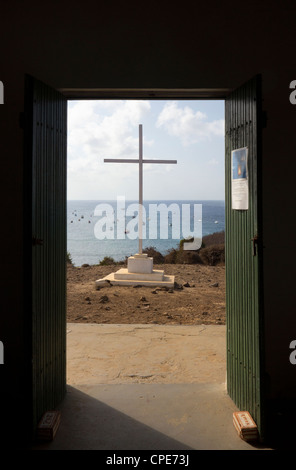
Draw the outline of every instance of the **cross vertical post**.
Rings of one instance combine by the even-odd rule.
[[[142,126],[140,123],[139,128],[139,254],[142,254],[142,250],[143,230],[143,209],[142,211],[143,205],[143,152],[142,131]]]
[[[143,159],[143,140],[142,124],[139,125],[139,159],[104,159],[104,162],[119,163],[139,163],[139,232],[138,230],[139,236],[139,254],[142,254],[143,224],[143,219],[142,221],[143,215],[143,163],[172,164],[176,164],[178,160],[155,160]]]

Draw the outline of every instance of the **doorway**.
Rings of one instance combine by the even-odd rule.
[[[88,325],[94,323],[104,325],[103,331],[116,328],[118,345],[107,343],[108,352],[97,355],[89,373],[90,381],[98,380],[98,376],[113,383],[150,382],[173,383],[203,381],[201,371],[206,369],[203,359],[189,361],[188,344],[179,345],[178,354],[172,357],[174,335],[158,327],[162,325],[183,327],[175,338],[185,337],[186,326],[192,328],[188,339],[199,335],[208,325],[225,325],[224,206],[224,101],[186,100],[132,100],[92,101],[69,101],[68,109],[68,200],[68,252],[70,262],[68,268],[68,321]],[[122,209],[114,199],[123,195],[126,202],[124,206],[127,228],[134,228],[134,214],[128,210],[133,203],[137,207],[138,185],[138,165],[126,165],[105,166],[104,157],[129,158],[139,156],[138,121],[143,122],[144,138],[144,158],[177,159],[177,169],[166,165],[155,168],[149,163],[144,169],[144,207],[146,216],[143,223],[147,237],[143,241],[144,252],[153,257],[154,268],[175,276],[176,288],[160,287],[127,287],[111,286],[95,291],[94,281],[125,266],[127,257],[137,252],[138,237],[127,233],[124,240],[116,238],[116,225]],[[182,242],[188,234],[179,229],[179,238],[173,238],[171,227],[179,210],[178,223],[184,222],[182,208],[191,211],[191,229],[203,227],[203,247],[198,251],[184,250]],[[204,356],[217,365],[214,381],[225,381],[225,347],[216,339]],[[96,240],[96,223],[107,215],[101,211],[101,217],[96,216],[97,206],[111,204],[111,224],[105,221],[105,238]],[[168,237],[151,227],[150,208],[163,208]],[[120,334],[118,324],[130,326],[131,332]],[[200,206],[199,219],[194,221],[194,206]],[[77,329],[77,325],[69,329],[69,343]],[[126,336],[130,346],[130,352],[126,351],[122,335]],[[142,353],[146,354],[146,361],[140,366]],[[150,343],[153,337],[153,355],[150,347],[143,346]],[[69,375],[74,378],[74,361]],[[154,369],[148,362],[149,350]],[[157,347],[167,345],[158,349],[159,359],[155,359]],[[188,365],[186,364],[185,349],[188,355]],[[139,350],[138,341],[144,342]],[[151,233],[158,234],[149,240]],[[161,212],[156,223],[160,224]],[[84,326],[84,330],[94,331]]]
[[[63,102],[62,108],[53,108],[48,105],[52,95],[50,89],[33,80],[30,84],[31,94],[27,95],[30,123],[27,151],[32,157],[31,177],[34,183],[38,180],[37,175],[41,176],[41,185],[34,186],[33,203],[29,199],[27,209],[32,212],[32,227],[28,227],[27,238],[29,243],[33,240],[31,267],[35,285],[39,285],[38,289],[31,289],[32,279],[28,277],[28,286],[32,296],[28,296],[28,302],[34,304],[32,321],[33,355],[39,360],[33,364],[32,379],[34,386],[33,406],[35,419],[42,408],[47,407],[49,403],[56,403],[61,393],[49,393],[47,399],[44,392],[50,388],[44,386],[53,380],[51,389],[55,390],[55,375],[54,371],[56,360],[48,360],[48,354],[57,349],[63,363],[63,341],[57,341],[53,331],[56,326],[49,311],[44,317],[42,312],[44,285],[49,285],[50,279],[36,274],[43,273],[45,266],[43,255],[39,256],[43,249],[38,250],[44,239],[42,233],[44,227],[53,228],[52,220],[56,220],[55,211],[64,216],[59,221],[64,228],[62,220],[66,221],[65,206],[60,204],[59,195],[67,196],[54,175],[62,174],[55,165],[55,151],[62,145],[65,150],[65,132],[56,127],[57,117],[64,123],[65,99],[59,92],[54,94],[54,102]],[[226,98],[226,178],[227,186],[226,190],[228,211],[226,225],[231,228],[239,220],[234,237],[226,239],[226,251],[230,254],[234,246],[236,251],[236,265],[243,266],[242,260],[247,260],[251,270],[259,275],[254,277],[254,283],[246,282],[243,269],[238,277],[232,269],[228,278],[228,290],[233,294],[227,314],[231,316],[237,315],[237,301],[241,307],[239,318],[245,318],[244,311],[250,308],[249,304],[241,301],[242,297],[237,294],[242,289],[248,289],[249,295],[253,298],[250,288],[258,292],[258,279],[260,280],[260,259],[253,250],[249,237],[255,246],[254,220],[256,226],[260,213],[255,210],[258,206],[258,167],[257,162],[260,155],[260,133],[258,123],[260,111],[259,81],[257,77],[233,93],[219,90],[205,91],[195,91],[195,97],[214,97]],[[260,298],[255,294],[256,306],[253,317],[253,324],[246,330],[242,321],[237,322],[237,328],[228,335],[227,355],[229,359],[233,357],[228,377],[241,376],[242,380],[238,389],[237,382],[230,384],[229,391],[248,389],[251,393],[243,394],[239,392],[236,398],[239,408],[246,403],[259,425],[262,413],[261,402],[261,384],[260,351],[262,334],[262,324],[260,320]],[[253,207],[244,214],[233,212],[231,205],[231,179],[230,162],[231,150],[245,146],[252,148],[250,159],[252,167],[249,183],[252,190],[250,198]],[[47,255],[52,257],[53,264],[46,264],[46,271],[51,265],[54,273],[57,266],[57,258],[53,255],[48,238],[45,243],[49,249]],[[67,98],[81,98],[84,92],[75,90],[61,90]],[[193,90],[181,91],[168,91],[171,97],[179,95],[194,96]],[[54,146],[53,134],[63,134],[62,144]],[[38,347],[42,335],[48,347],[43,348],[41,356]],[[99,91],[86,92],[85,97],[101,97]],[[56,235],[62,231],[55,225],[52,248],[56,245]],[[167,97],[165,91],[155,90],[154,97]],[[49,166],[45,175],[44,160],[44,150]],[[60,328],[58,338],[66,338]],[[120,91],[114,91],[112,98],[120,95]],[[147,91],[137,92],[133,94],[147,95]],[[49,289],[50,300],[54,294],[53,290]],[[259,368],[251,369],[254,363],[259,364]],[[62,372],[59,376],[62,385],[64,376]],[[66,295],[60,295],[62,305]],[[53,192],[52,182],[58,185]],[[228,267],[233,264],[229,256]],[[61,294],[61,282],[57,287]],[[63,386],[57,388],[63,394]],[[59,166],[64,161],[59,158]],[[102,92],[108,95],[111,90]],[[236,344],[245,345],[238,348]],[[256,393],[251,392],[255,386]],[[40,229],[36,234],[36,227]],[[249,347],[249,354],[245,354]],[[42,278],[45,283],[41,284]]]

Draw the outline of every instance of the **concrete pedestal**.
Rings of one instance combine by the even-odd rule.
[[[135,254],[135,255],[128,258],[127,268],[129,273],[147,273],[151,274],[153,271],[153,258],[148,256],[147,254]]]
[[[113,285],[123,285],[130,286],[137,285],[154,287],[157,286],[163,286],[173,288],[174,286],[174,276],[165,275],[163,270],[153,270],[153,258],[147,256],[147,254],[137,254],[128,258],[127,268],[123,268],[114,273],[112,273],[105,277],[96,281],[95,280],[96,287],[101,287],[109,283]]]

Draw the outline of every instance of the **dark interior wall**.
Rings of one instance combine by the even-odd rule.
[[[296,78],[296,69],[279,70],[277,78],[271,86],[267,86],[264,95],[263,107],[267,114],[267,125],[263,132],[263,159],[262,164],[263,186],[263,242],[264,264],[264,292],[266,368],[266,388],[267,396],[275,402],[275,406],[281,409],[287,406],[295,409],[296,381],[296,366],[290,362],[290,343],[296,339],[296,319],[295,312],[296,292],[294,283],[296,271],[295,266],[296,213],[295,206],[295,194],[296,118],[296,105],[291,104],[289,97],[293,90],[289,88],[290,82]]]
[[[26,380],[24,364],[27,317],[28,313],[24,311],[23,272],[23,214],[22,208],[23,194],[23,131],[19,125],[19,113],[24,110],[24,74],[28,73],[56,88],[96,87],[103,88],[235,88],[258,73],[262,73],[264,92],[263,108],[267,111],[268,122],[263,134],[263,173],[264,297],[266,334],[265,339],[268,396],[274,399],[290,396],[295,399],[295,367],[289,363],[289,342],[296,338],[294,313],[295,297],[294,279],[295,253],[293,249],[295,223],[293,213],[294,182],[293,173],[289,171],[295,157],[295,108],[290,103],[288,85],[296,76],[290,69],[295,41],[295,2],[291,1],[259,1],[251,0],[246,3],[188,1],[176,6],[170,2],[94,2],[87,0],[82,3],[66,1],[53,1],[49,3],[12,0],[1,5],[0,80],[4,82],[5,102],[0,107],[1,208],[2,228],[0,234],[2,251],[1,256],[0,337],[5,349],[5,364],[0,367],[1,394],[7,393],[6,398],[16,398],[21,409]]]
[[[0,72],[4,86],[4,104],[0,106],[0,125],[1,131],[0,146],[1,174],[0,178],[1,210],[1,219],[0,242],[1,246],[0,271],[1,292],[0,299],[0,338],[4,345],[4,365],[0,366],[0,411],[12,412],[11,403],[12,398],[23,407],[23,401],[24,385],[27,381],[24,359],[26,350],[25,339],[26,313],[23,308],[23,241],[22,180],[22,163],[23,133],[19,125],[19,114],[23,109],[23,83],[13,75],[9,75],[9,70],[4,74],[0,65]]]
[[[56,0],[47,5],[40,2],[28,1],[24,2],[12,0],[1,6],[2,25],[1,30],[3,55],[1,60],[5,74],[4,60],[8,65],[8,74],[25,71],[56,88],[63,87],[183,87],[234,87],[259,72],[276,70],[280,64],[286,65],[294,41],[293,1],[281,2],[280,8],[277,1],[250,1],[244,7],[226,0],[222,3],[216,0],[211,2],[187,1],[180,7],[165,1],[161,2],[100,2],[88,0],[83,3]]]

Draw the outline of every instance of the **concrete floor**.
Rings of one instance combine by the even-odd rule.
[[[37,443],[33,449],[92,450],[176,450],[180,451],[199,450],[255,450],[265,448],[245,442],[238,435],[232,423],[232,415],[237,408],[227,394],[225,381],[226,375],[225,337],[226,331],[223,325],[209,326],[115,325],[68,324],[67,339],[67,395],[60,407],[61,413],[61,422],[54,440],[49,443]]]

